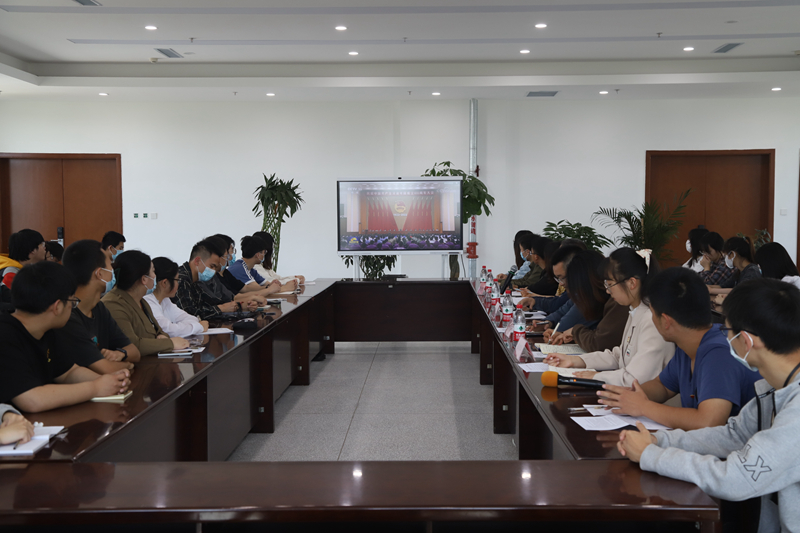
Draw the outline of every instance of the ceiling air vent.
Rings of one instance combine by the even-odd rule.
[[[554,97],[557,93],[559,91],[532,91],[527,94],[527,97]]]
[[[164,56],[168,58],[182,58],[184,57],[173,49],[161,48],[156,48],[155,50],[162,54]]]
[[[73,0],[77,3],[84,6],[100,6],[103,5],[94,0]]]
[[[726,53],[739,46],[743,44],[744,43],[728,43],[714,50],[713,53]]]

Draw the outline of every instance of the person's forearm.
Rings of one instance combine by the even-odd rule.
[[[44,385],[30,390],[14,398],[14,403],[25,412],[36,413],[62,407],[73,405],[87,401],[96,396],[96,386],[92,380],[79,383],[55,384]]]
[[[104,358],[103,358],[90,365],[89,368],[90,369],[98,374],[110,374],[120,370],[132,368],[132,363],[119,361],[119,362],[110,361]]]
[[[87,368],[74,365],[71,369],[56,379],[57,384],[74,384],[92,381],[98,378],[99,374]]]
[[[239,294],[243,294],[257,292],[261,291],[265,287],[263,287],[257,283],[253,282],[251,283],[245,284],[243,288],[239,292]]]
[[[714,420],[710,417],[706,416],[697,409],[692,408],[674,407],[650,401],[642,406],[642,411],[643,415],[657,422],[674,429],[682,429],[686,431],[720,425],[726,420],[718,421]]]

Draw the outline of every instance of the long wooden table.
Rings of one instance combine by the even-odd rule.
[[[472,284],[465,281],[354,282],[319,280],[259,321],[258,328],[231,336],[209,336],[206,350],[187,360],[149,360],[137,365],[132,382],[133,396],[123,405],[89,403],[31,416],[47,425],[68,425],[67,434],[30,460],[8,459],[0,462],[0,524],[51,524],[60,523],[282,520],[382,520],[405,521],[467,520],[671,521],[700,523],[704,531],[715,531],[719,524],[718,505],[693,485],[642,472],[637,466],[620,459],[612,442],[583,431],[565,416],[567,407],[585,401],[564,391],[543,391],[538,376],[521,373],[509,347],[486,314]],[[479,383],[494,384],[494,427],[496,433],[519,433],[520,461],[462,462],[221,463],[249,432],[274,432],[274,403],[290,385],[308,386],[310,358],[319,353],[334,354],[334,341],[470,341],[474,353],[480,353]],[[55,488],[44,492],[36,488],[49,481]],[[552,457],[595,461],[551,461]],[[82,498],[84,488],[95,496]]]

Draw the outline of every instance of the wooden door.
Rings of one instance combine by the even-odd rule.
[[[741,232],[752,237],[757,229],[766,229],[773,233],[774,177],[774,150],[747,150],[741,151],[647,152],[646,199],[667,203],[674,208],[676,197],[690,187],[692,191],[688,199],[686,214],[678,234],[666,248],[672,255],[672,261],[664,261],[662,266],[676,266],[686,261],[689,255],[685,250],[685,242],[691,229],[701,225],[720,234],[725,240]]]
[[[78,240],[87,239],[101,240],[106,231],[122,231],[121,194],[121,185],[119,180],[115,179],[117,175],[117,162],[112,159],[71,159],[63,161],[65,246]]]
[[[57,240],[57,228],[64,226],[62,165],[61,159],[14,159],[9,161],[9,193],[10,214],[9,235],[22,229],[28,228],[38,230],[46,240]]]

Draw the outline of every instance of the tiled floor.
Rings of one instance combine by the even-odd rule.
[[[495,435],[492,430],[492,386],[480,386],[478,379],[478,355],[470,353],[470,343],[337,343],[336,352],[324,361],[311,363],[311,385],[307,387],[290,387],[276,403],[276,429],[274,434],[249,434],[229,459],[235,461],[427,460],[512,460],[518,457],[510,435]]]

